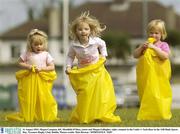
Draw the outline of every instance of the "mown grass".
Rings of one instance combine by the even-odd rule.
[[[74,124],[69,122],[69,118],[72,110],[67,109],[59,111],[59,116],[61,119],[61,121],[57,122],[43,122],[25,123],[18,122],[6,121],[4,120],[5,116],[6,115],[13,112],[14,111],[0,111],[0,126],[3,127],[180,127],[180,109],[173,109],[172,112],[173,116],[171,120],[151,121],[138,121],[137,122],[136,117],[138,110],[137,108],[118,108],[115,113],[116,115],[120,115],[122,122],[120,123],[104,123],[100,122],[88,124]]]

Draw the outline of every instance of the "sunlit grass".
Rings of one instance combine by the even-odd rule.
[[[180,109],[176,109],[172,110],[172,112],[173,116],[171,120],[167,121],[163,120],[159,121],[138,121],[137,122],[136,117],[138,110],[137,108],[118,108],[115,114],[120,116],[122,120],[122,122],[120,123],[101,123],[101,122],[89,124],[74,124],[69,122],[69,118],[72,110],[70,109],[60,110],[59,112],[59,116],[61,119],[61,121],[57,122],[43,122],[25,123],[18,122],[6,121],[4,119],[6,115],[13,112],[11,111],[0,111],[0,126],[3,127],[179,127],[180,125]]]

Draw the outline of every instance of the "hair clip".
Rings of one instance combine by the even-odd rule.
[[[36,33],[39,33],[39,30],[37,29],[33,29],[32,31],[32,35]]]
[[[33,31],[32,29],[29,35],[30,36],[34,36],[32,35],[38,34],[47,38],[46,32],[45,34],[43,31],[42,31],[38,29],[33,29]]]

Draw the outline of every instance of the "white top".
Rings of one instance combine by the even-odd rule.
[[[67,66],[68,66],[72,67],[73,63],[73,62],[75,58],[76,57],[78,61],[78,67],[83,67],[87,65],[96,63],[99,59],[99,54],[100,54],[104,57],[108,56],[107,55],[107,51],[105,41],[101,39],[98,37],[91,37],[90,36],[88,45],[85,46],[79,43],[81,42],[77,41],[73,41],[69,49],[67,59]]]
[[[52,57],[47,51],[43,51],[43,52],[36,54],[38,53],[30,52],[26,52],[20,55],[20,58],[26,63],[32,65],[36,65],[38,67],[46,67],[48,63],[49,64],[52,63],[54,61]]]

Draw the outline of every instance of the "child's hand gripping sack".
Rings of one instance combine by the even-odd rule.
[[[34,73],[36,72],[35,69],[35,65],[32,65],[31,71]]]

